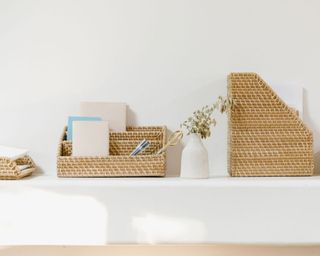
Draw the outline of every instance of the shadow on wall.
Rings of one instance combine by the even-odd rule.
[[[317,129],[317,126],[311,118],[310,113],[310,111],[308,107],[308,104],[306,104],[308,100],[308,93],[304,88],[303,90],[303,105],[304,103],[303,110],[303,119],[304,121],[313,132],[314,150],[314,165],[315,163],[314,171],[314,175],[320,175],[320,152],[319,148],[320,142],[320,133]]]
[[[314,154],[314,175],[316,176],[320,176],[320,151],[319,151],[315,153]]]
[[[181,162],[181,158],[183,147],[183,146],[182,142],[180,142],[176,145],[168,148],[167,153],[167,176],[174,176],[172,177],[180,176]],[[168,133],[167,136],[169,139],[169,136],[175,131],[168,129]]]
[[[126,122],[128,126],[135,126],[139,125],[137,123],[137,115],[128,105],[127,108],[127,115],[126,120],[127,118]]]

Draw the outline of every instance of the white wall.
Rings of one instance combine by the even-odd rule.
[[[277,81],[278,84],[292,82],[305,86],[305,103],[306,120],[315,132],[315,150],[320,151],[320,117],[319,113],[320,77],[318,73],[320,56],[320,2],[316,0],[270,0],[266,1],[248,0],[226,0],[222,1],[198,0],[135,0],[81,0],[77,1],[67,0],[44,1],[0,0],[0,7],[0,144],[30,148],[32,156],[46,173],[55,173],[55,158],[58,140],[68,115],[77,114],[79,102],[83,100],[126,101],[134,113],[129,122],[140,125],[165,124],[172,130],[178,129],[180,123],[196,108],[214,101],[217,96],[226,94],[226,75],[233,71],[254,71],[259,73],[268,81]],[[212,174],[226,174],[226,118],[218,115],[218,125],[208,142]],[[174,149],[169,160],[169,174],[178,173],[181,147]]]

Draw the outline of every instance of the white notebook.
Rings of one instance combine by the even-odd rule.
[[[108,121],[110,131],[121,132],[127,131],[126,130],[126,108],[127,108],[125,103],[100,102],[81,102],[80,107],[80,114],[84,116],[93,116],[102,118],[102,120]]]
[[[73,156],[98,156],[105,157],[109,155],[109,130],[107,121],[73,121],[73,130],[72,153]]]
[[[0,146],[0,156],[2,157],[6,157],[12,160],[15,160],[24,156],[28,153],[28,150],[24,149],[17,148],[4,146]]]

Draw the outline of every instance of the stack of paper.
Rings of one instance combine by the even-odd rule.
[[[73,116],[69,117],[68,121],[67,140],[72,141],[72,156],[100,156],[105,157],[109,155],[109,131],[122,132],[126,131],[126,103],[100,102],[82,102],[80,106],[80,116]]]
[[[0,146],[0,157],[6,157],[10,159],[11,160],[15,160],[24,156],[28,153],[28,150],[24,149],[17,148],[4,146]]]

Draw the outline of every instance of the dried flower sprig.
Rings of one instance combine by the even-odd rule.
[[[224,113],[228,111],[233,108],[234,104],[233,100],[230,98],[225,98],[219,96],[216,102],[212,106],[207,105],[203,107],[199,110],[196,110],[191,117],[190,117],[179,126],[186,129],[188,135],[193,134],[197,134],[202,138],[200,139],[205,139],[211,136],[211,126],[216,126],[216,119],[212,115],[216,109],[221,113]]]

